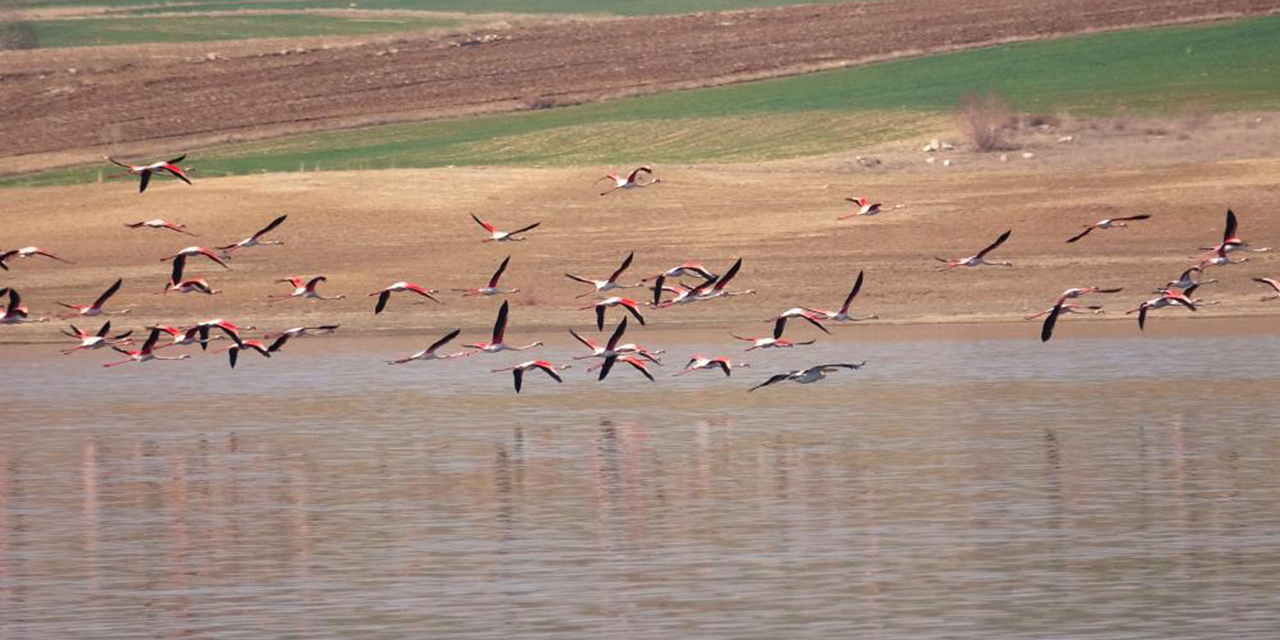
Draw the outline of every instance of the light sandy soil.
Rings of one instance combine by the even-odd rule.
[[[1216,117],[1183,132],[1176,120],[1155,129],[1086,122],[1024,138],[1011,161],[960,151],[942,155],[954,165],[925,164],[920,141],[857,153],[885,159],[869,170],[845,156],[753,165],[654,167],[663,184],[601,198],[592,183],[604,168],[481,168],[266,175],[200,180],[193,186],[162,180],[140,196],[130,183],[0,191],[7,218],[5,247],[37,245],[76,262],[72,266],[36,258],[12,262],[0,285],[17,287],[36,316],[56,316],[55,301],[87,303],[119,276],[126,286],[108,308],[135,310],[115,325],[133,327],[155,322],[185,324],[217,316],[264,328],[336,322],[351,332],[434,332],[457,326],[484,333],[501,301],[463,298],[448,289],[481,286],[504,256],[514,256],[501,285],[523,290],[511,296],[513,332],[594,326],[588,298],[573,299],[587,287],[564,278],[564,271],[602,279],[633,249],[637,259],[624,281],[649,276],[688,259],[722,272],[740,255],[745,265],[731,289],[755,288],[759,294],[643,313],[655,329],[702,329],[762,335],[770,328],[762,320],[792,306],[838,307],[858,271],[866,270],[866,284],[852,311],[880,315],[872,324],[976,326],[978,335],[1036,334],[1038,325],[995,329],[1046,307],[1061,290],[1075,286],[1125,287],[1122,294],[1093,298],[1109,310],[1104,319],[1067,318],[1058,336],[1137,332],[1132,317],[1122,314],[1192,263],[1196,249],[1219,241],[1227,206],[1238,212],[1243,236],[1256,247],[1280,246],[1280,162],[1264,143],[1278,134],[1274,115]],[[1194,318],[1243,318],[1242,330],[1276,332],[1280,301],[1264,302],[1254,276],[1280,277],[1280,253],[1249,253],[1250,263],[1210,270],[1222,283],[1203,287],[1198,296],[1221,304],[1203,306]],[[250,249],[236,256],[229,271],[201,259],[192,261],[189,273],[206,277],[223,295],[159,294],[169,274],[162,257],[191,244],[214,246],[243,238],[282,212],[290,219],[273,234],[287,245]],[[298,274],[329,276],[322,292],[349,296],[338,302],[298,300],[269,304],[266,296],[290,291],[272,280]],[[1011,240],[990,257],[1016,265],[936,272],[933,257],[971,256],[1006,229],[1013,229]],[[442,290],[443,306],[397,295],[379,317],[368,294],[401,279]],[[1063,242],[1083,224],[1142,211],[1155,216],[1130,228],[1099,231],[1073,246]],[[523,243],[488,244],[469,212],[507,228],[540,222]],[[841,199],[856,192],[902,208],[868,218],[836,221],[851,208]],[[0,327],[0,342],[53,341],[61,323]],[[122,224],[156,217],[185,222],[199,239],[164,231],[126,229]],[[1190,311],[1164,309],[1155,313],[1147,333],[1161,334]],[[1248,137],[1259,143],[1235,149],[1246,157],[1213,159],[1218,142]],[[817,331],[801,324],[787,330],[802,338]]]
[[[302,132],[481,113],[505,112],[785,75],[892,58],[1106,30],[1270,13],[1280,9],[1280,0],[1022,0],[1012,5],[1006,0],[897,0],[789,7],[730,13],[489,26],[445,34],[438,31],[325,48],[314,43],[275,45],[245,42],[0,52],[0,104],[5,105],[5,127],[0,130],[0,172],[15,173],[96,160],[105,154],[138,155]]]

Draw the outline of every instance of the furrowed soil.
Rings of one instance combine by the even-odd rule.
[[[784,75],[869,61],[1095,31],[1273,13],[1280,8],[1280,0],[1023,0],[895,0],[684,16],[523,24],[466,33],[433,32],[391,39],[345,40],[327,48],[314,43],[283,52],[250,43],[193,44],[0,52],[0,101],[5,115],[0,134],[0,172],[17,173],[95,160],[106,154],[149,154],[220,143],[371,124],[531,109]]]

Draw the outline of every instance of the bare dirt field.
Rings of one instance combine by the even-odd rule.
[[[4,105],[5,123],[0,132],[0,169],[11,173],[93,160],[105,153],[143,153],[316,130],[456,115],[518,110],[782,75],[881,59],[1118,28],[1271,13],[1280,8],[1280,0],[1082,0],[1066,3],[1050,0],[1025,0],[1012,6],[1005,0],[898,0],[685,16],[593,21],[587,29],[579,22],[526,25],[462,34],[432,34],[330,47],[293,47],[287,55],[250,44],[161,45],[0,53],[0,104]]]
[[[770,328],[762,320],[792,306],[837,307],[860,269],[867,279],[853,312],[879,314],[880,320],[834,332],[853,335],[873,325],[953,325],[929,331],[963,336],[1038,333],[1038,323],[1022,323],[1021,315],[1041,310],[1062,290],[1076,286],[1124,287],[1124,293],[1091,299],[1109,311],[1103,318],[1067,319],[1058,336],[1137,332],[1130,310],[1193,262],[1191,256],[1220,239],[1227,206],[1240,215],[1242,235],[1256,247],[1280,247],[1280,160],[1264,150],[1280,136],[1280,123],[1240,114],[1164,125],[1082,121],[1026,138],[1007,163],[994,154],[946,153],[953,165],[925,164],[919,141],[873,151],[884,163],[869,170],[845,156],[751,165],[654,167],[664,184],[605,197],[597,196],[599,169],[468,168],[284,174],[156,183],[142,196],[128,183],[4,191],[7,246],[38,245],[77,263],[68,265],[37,258],[12,261],[2,284],[18,288],[35,316],[54,316],[56,301],[88,303],[119,276],[126,284],[110,307],[135,309],[116,326],[136,327],[155,322],[186,324],[218,316],[264,328],[335,322],[356,333],[432,332],[457,326],[482,334],[491,324],[500,299],[462,298],[450,289],[481,286],[504,257],[513,257],[500,285],[522,289],[511,296],[513,332],[591,327],[590,297],[574,299],[590,287],[567,280],[565,271],[602,279],[633,249],[637,256],[625,282],[654,274],[689,259],[722,271],[740,256],[745,266],[731,289],[755,288],[758,294],[645,312],[652,328],[764,334]],[[1280,303],[1259,301],[1265,290],[1250,277],[1280,277],[1280,252],[1250,253],[1246,264],[1212,268],[1208,276],[1222,280],[1196,293],[1207,302],[1193,319],[1236,318],[1242,330],[1275,332]],[[200,258],[189,267],[225,294],[159,294],[169,274],[162,257],[188,245],[216,246],[241,239],[282,212],[290,217],[273,235],[287,245],[246,250],[225,270]],[[971,256],[1007,228],[1013,236],[992,258],[1016,265],[935,272],[935,257]],[[328,275],[322,293],[347,295],[343,301],[290,300],[272,305],[266,297],[290,291],[278,277]],[[385,312],[375,317],[370,293],[401,279],[440,289],[443,305],[396,295]],[[507,229],[541,221],[525,243],[486,243],[470,212]],[[1154,216],[1129,228],[1098,231],[1074,245],[1063,242],[1086,223],[1143,211]],[[836,221],[850,206],[841,199],[856,192],[902,207],[873,217]],[[0,342],[55,341],[57,323],[0,328]],[[1182,335],[1191,311],[1155,311],[1147,334]],[[122,224],[155,217],[184,222],[199,238],[163,231],[126,229]],[[1253,152],[1223,160],[1215,150],[1247,137],[1259,141]],[[799,338],[817,334],[803,323],[790,330]]]

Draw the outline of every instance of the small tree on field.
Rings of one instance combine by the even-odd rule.
[[[962,131],[976,149],[985,152],[1008,148],[1009,144],[1008,139],[1010,132],[1016,127],[1016,119],[1013,111],[1002,95],[997,92],[990,92],[983,94],[967,94],[961,97],[959,117]]]

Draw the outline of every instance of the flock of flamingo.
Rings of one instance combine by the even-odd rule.
[[[566,273],[568,279],[591,287],[575,297],[597,297],[626,289],[647,289],[652,298],[642,301],[614,294],[579,309],[594,311],[597,330],[604,330],[609,309],[619,308],[623,314],[604,345],[571,330],[572,337],[592,352],[574,360],[599,359],[600,363],[585,369],[604,381],[619,362],[625,364],[651,381],[655,379],[649,365],[661,366],[661,352],[623,341],[630,318],[645,326],[643,308],[658,309],[756,293],[728,288],[742,266],[741,257],[721,275],[696,262],[687,262],[630,284],[621,281],[635,258],[633,251],[604,280]],[[164,348],[195,345],[206,351],[210,342],[226,338],[229,364],[234,369],[242,351],[252,351],[269,359],[293,338],[334,333],[339,325],[301,326],[263,335],[260,339],[247,338],[246,332],[253,329],[217,317],[186,328],[154,324],[139,349],[133,349],[132,330],[112,335],[110,319],[95,331],[85,331],[72,324],[61,332],[80,344],[62,350],[63,355],[108,348],[127,357],[102,365],[108,368],[149,361],[190,359],[191,355],[164,356],[156,353]],[[1192,297],[1198,287],[1218,281],[1202,279],[1208,268],[1247,262],[1248,258],[1232,259],[1231,254],[1240,251],[1267,252],[1270,248],[1253,249],[1239,235],[1236,213],[1228,209],[1222,240],[1213,247],[1203,247],[1195,263],[1177,278],[1155,289],[1157,295],[1126,312],[1137,315],[1139,329],[1145,328],[1149,312],[1177,305],[1193,311],[1206,302]],[[240,242],[209,248],[191,245],[161,260],[172,262],[172,272],[162,292],[218,294],[203,277],[184,277],[187,260],[204,258],[227,269],[236,251],[284,243],[266,237],[288,220],[284,214]],[[764,321],[773,323],[772,333],[760,337],[729,335],[748,344],[746,351],[811,345],[816,340],[794,341],[783,337],[788,321],[796,318],[830,334],[823,322],[849,323],[878,318],[874,315],[850,315],[850,308],[863,286],[864,274],[859,271],[839,310],[794,307]],[[418,361],[445,360],[506,351],[522,351],[544,346],[539,340],[518,347],[506,342],[510,305],[505,300],[499,309],[489,341],[465,344],[466,351],[442,352],[462,331],[454,328],[422,351],[387,363],[397,365]],[[1104,313],[1102,306],[1071,302],[1088,295],[1120,293],[1122,289],[1091,286],[1066,289],[1046,310],[1026,317],[1028,321],[1043,317],[1041,340],[1049,341],[1060,318],[1066,314]],[[837,371],[861,369],[866,362],[821,364],[773,375],[748,391],[788,381],[803,384],[816,382]],[[139,166],[107,159],[139,179],[139,193],[145,192],[153,176],[169,177],[193,184],[180,164],[186,156]],[[326,276],[297,276],[276,280],[293,288],[289,294],[270,295],[270,303],[297,298],[327,301],[346,299],[343,295],[325,296],[318,291]],[[953,259],[938,258],[940,272],[963,267],[995,266],[1012,267],[1012,263],[987,259],[1010,238],[1013,230],[1007,230],[975,255]],[[90,304],[55,303],[69,310],[60,320],[127,314],[128,310],[108,311],[103,308],[124,284],[119,278]],[[625,174],[608,174],[597,180],[612,183],[601,195],[652,186],[661,182],[646,165]],[[403,280],[368,295],[377,298],[372,313],[384,313],[394,293],[409,293],[441,304],[436,290]],[[516,393],[521,392],[526,372],[541,371],[557,383],[563,381],[560,372],[573,365],[558,366],[546,360],[531,360],[491,371],[512,373]],[[675,376],[716,368],[729,378],[734,368],[751,366],[725,357],[705,357],[695,353]],[[0,299],[9,296],[0,324],[47,322],[48,318],[31,318],[18,292],[10,287],[0,289]],[[487,235],[481,242],[521,242],[541,224],[536,222],[507,232],[472,214],[473,219]],[[453,290],[465,296],[496,296],[518,293],[520,289],[500,289],[499,282],[511,260],[507,255],[484,287]],[[65,263],[70,262],[38,246],[0,252],[0,269],[8,272],[12,260],[42,257]],[[1128,223],[1151,219],[1148,214],[1100,220],[1065,241],[1076,244],[1094,231],[1128,227]],[[183,224],[159,218],[124,224],[130,229],[156,229],[194,236]],[[888,209],[861,197],[847,199],[859,209],[844,218],[876,215]],[[1280,299],[1280,279],[1252,278],[1274,291],[1262,300]],[[700,280],[686,285],[684,277]]]

